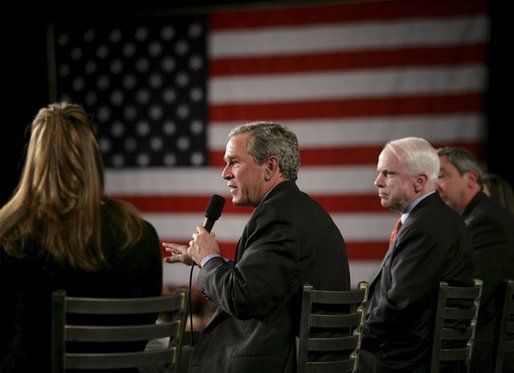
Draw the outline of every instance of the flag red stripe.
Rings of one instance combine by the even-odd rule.
[[[316,100],[289,102],[267,102],[239,104],[235,103],[225,104],[211,104],[209,108],[210,122],[214,125],[218,122],[232,121],[236,122],[258,120],[265,118],[276,120],[292,120],[297,119],[359,117],[393,116],[423,114],[429,113],[433,115],[445,113],[480,112],[484,110],[483,93],[467,93],[469,94],[429,96],[406,96],[324,100]]]
[[[131,203],[144,213],[186,213],[203,211],[209,202],[209,196],[184,196],[166,195],[156,196],[120,195],[115,197],[127,201]],[[380,206],[379,200],[376,194],[354,194],[350,195],[312,195],[327,211],[332,212],[388,212]],[[234,206],[230,201],[228,196],[224,209],[224,214],[231,213],[251,213],[253,208]]]
[[[378,68],[404,66],[426,66],[428,60],[431,66],[444,65],[454,65],[475,62],[482,63],[485,58],[486,48],[484,44],[441,47],[406,48],[393,50],[357,51],[310,54],[301,54],[281,56],[219,58],[211,60],[209,64],[209,73],[212,77],[232,75],[246,75],[286,73],[312,71],[321,71],[343,69],[348,70],[374,67]]]
[[[301,152],[301,157],[302,165],[306,166],[337,165],[355,165],[376,164],[379,155],[383,145],[378,146],[359,146],[332,148],[304,149]],[[466,148],[479,158],[483,158],[483,144],[480,142],[473,143],[461,142],[435,143],[431,143],[436,148],[444,146],[457,146]],[[224,166],[225,163],[220,164]]]
[[[386,241],[353,242],[346,242],[347,253],[349,260],[363,260],[378,261],[382,260],[388,248],[388,242]]]
[[[355,260],[370,261],[380,261],[384,256],[387,249],[388,242],[386,240],[382,241],[377,241],[345,242],[347,251],[348,259],[351,261]],[[218,241],[221,253],[222,256],[228,259],[233,259],[235,254],[236,242],[228,242]],[[164,239],[163,242],[176,242],[174,239]],[[168,256],[163,247],[161,247],[163,256]],[[187,244],[186,242],[182,242],[182,244]]]
[[[316,6],[303,6],[283,8],[275,8],[263,10],[254,9],[250,12],[244,11],[229,11],[213,13],[210,18],[210,30],[243,29],[269,27],[283,27],[287,26],[323,23],[336,23],[368,20],[377,21],[395,20],[405,18],[423,17],[425,19],[433,17],[441,18],[447,16],[468,15],[487,12],[485,0],[449,1],[445,0],[437,1],[420,1],[404,0],[406,1],[363,3],[351,3]]]
[[[348,165],[375,165],[384,144],[379,145],[346,146],[336,147],[304,148],[300,150],[302,166],[320,166],[337,165],[341,166]],[[451,141],[444,143],[432,143],[433,147],[452,146],[457,146],[467,148],[480,159],[484,159],[484,148],[482,143],[478,139],[477,142],[465,142]],[[224,150],[209,151],[209,166],[220,167],[226,166],[223,160]]]
[[[166,213],[175,214],[196,212],[200,212],[204,211],[209,203],[211,196],[198,196],[186,195],[182,196],[172,195],[115,195],[112,197],[124,200],[133,204],[143,213]],[[230,201],[230,197],[228,197],[224,206],[223,213],[239,213],[243,214],[252,212],[254,208],[246,207],[234,207]]]

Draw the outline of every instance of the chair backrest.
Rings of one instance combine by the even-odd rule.
[[[367,282],[361,282],[358,289],[346,291],[336,291],[318,290],[309,285],[304,285],[302,291],[301,308],[297,357],[297,373],[312,372],[353,372],[357,369],[360,346],[362,338],[361,329],[364,323],[365,305],[367,300],[368,286]]]
[[[501,301],[501,307],[498,311],[498,315],[496,327],[494,344],[495,368],[494,372],[499,373],[503,372],[504,359],[506,354],[514,354],[514,279],[504,280],[502,285],[503,287],[502,292],[503,298]]]
[[[445,282],[440,282],[435,320],[431,359],[431,373],[435,373],[440,371],[441,363],[448,362],[458,362],[465,367],[467,372],[470,372],[471,360],[477,321],[482,289],[482,281],[475,278],[473,286],[450,286]]]
[[[98,298],[68,297],[63,289],[53,293],[52,310],[52,373],[60,373],[68,369],[99,369],[132,368],[148,365],[167,367],[171,373],[178,369],[182,339],[187,315],[188,288],[179,288],[175,294],[152,297],[132,298]],[[148,343],[161,340],[166,342],[151,348],[144,348]],[[166,314],[166,320],[155,322],[159,314]]]

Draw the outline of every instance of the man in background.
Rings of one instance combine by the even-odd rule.
[[[472,254],[474,265],[476,269],[475,277],[483,280],[483,287],[473,354],[472,372],[491,372],[494,363],[492,355],[494,331],[497,313],[496,302],[502,279],[514,279],[514,217],[495,200],[485,195],[482,191],[482,170],[477,160],[470,152],[463,148],[453,147],[445,147],[438,149],[441,165],[438,184],[438,191],[442,198],[452,209],[461,214],[471,234]]]

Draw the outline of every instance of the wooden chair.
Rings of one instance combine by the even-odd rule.
[[[435,373],[439,372],[441,367],[441,363],[460,362],[465,367],[467,372],[470,372],[471,360],[481,295],[482,287],[482,281],[476,278],[473,286],[466,287],[462,286],[450,286],[445,282],[440,283],[433,339],[430,372]]]
[[[506,354],[514,354],[514,279],[511,279],[503,281],[503,298],[501,301],[502,306],[498,311],[498,316],[495,334],[495,340],[493,346],[495,361],[495,373],[500,373],[504,371],[504,359]]]
[[[360,282],[358,290],[338,291],[317,290],[309,285],[303,285],[300,321],[297,363],[297,373],[312,372],[356,372],[361,341],[361,329],[364,322],[365,304],[367,300],[368,286],[367,282]]]
[[[52,373],[59,373],[69,369],[99,369],[132,368],[150,365],[168,367],[170,373],[178,369],[182,339],[187,313],[188,288],[181,288],[174,294],[154,297],[134,298],[87,298],[67,296],[65,291],[60,290],[53,293],[52,326]],[[152,348],[145,348],[146,343],[161,340],[168,342]],[[167,316],[166,321],[156,322],[156,316],[164,312]]]

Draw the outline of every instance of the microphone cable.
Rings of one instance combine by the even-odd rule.
[[[192,299],[192,280],[195,263],[193,261],[191,266],[189,278],[189,297],[188,302],[190,322],[190,345],[194,347],[193,328],[193,320]]]

